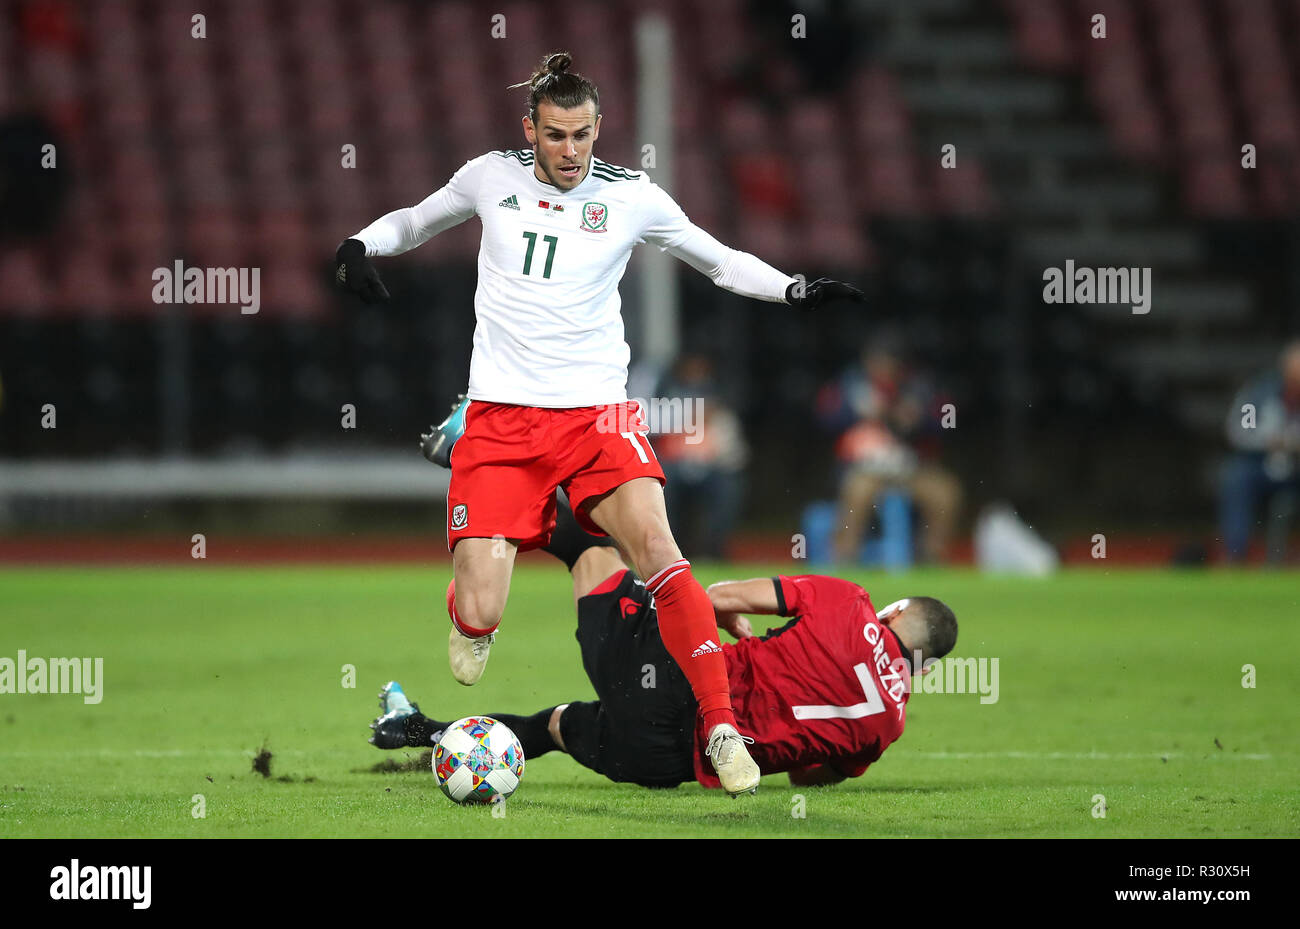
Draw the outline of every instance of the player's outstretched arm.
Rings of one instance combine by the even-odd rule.
[[[707,232],[691,222],[672,198],[656,185],[650,184],[646,197],[648,224],[644,232],[644,240],[655,244],[707,276],[718,286],[740,295],[770,302],[783,302],[801,309],[813,309],[827,302],[839,299],[866,301],[862,291],[850,284],[823,278],[810,282],[782,273],[752,254],[727,247]]]
[[[789,277],[751,254],[723,246],[702,230],[694,226],[695,234],[689,234],[679,246],[668,250],[705,274],[718,286],[741,295],[771,302],[784,302],[799,309],[812,310],[832,301],[844,299],[865,303],[865,294],[852,284],[821,277],[809,283],[798,277]]]
[[[752,626],[743,613],[769,614],[778,612],[778,604],[771,578],[748,581],[734,581],[720,582],[712,585],[706,590],[714,607],[718,626],[738,640],[753,636]],[[766,592],[762,589],[766,584]]]
[[[773,581],[769,577],[738,581],[726,581],[713,584],[706,590],[718,615],[730,613],[775,614],[780,610]]]
[[[390,298],[369,257],[399,255],[424,243],[437,234],[466,220],[476,212],[475,204],[486,155],[468,162],[441,188],[416,205],[385,214],[343,242],[336,253],[336,282],[342,289],[358,294],[367,304]]]

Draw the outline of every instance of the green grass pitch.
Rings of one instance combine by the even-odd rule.
[[[1300,581],[1281,573],[1071,571],[1049,580],[996,579],[961,570],[857,575],[879,606],[912,593],[939,596],[953,605],[961,625],[956,655],[999,658],[999,700],[984,706],[975,694],[914,694],[904,735],[864,777],[830,788],[795,790],[783,775],[766,778],[757,796],[735,800],[692,784],[660,792],[610,783],[557,752],[529,761],[521,788],[498,818],[485,808],[459,808],[442,797],[427,769],[378,774],[371,767],[390,756],[365,743],[380,685],[396,677],[428,713],[448,717],[488,712],[528,712],[592,694],[579,662],[568,576],[558,565],[522,565],[485,679],[472,690],[455,684],[446,667],[445,568],[225,567],[203,562],[176,568],[28,568],[0,570],[0,656],[103,657],[103,702],[87,706],[78,695],[0,694],[0,836],[588,836],[851,837],[894,836],[1300,836]],[[704,581],[777,572],[709,566],[698,571]],[[252,772],[252,758],[264,743],[273,755],[270,779]],[[1254,665],[1256,687],[1243,687],[1243,665]],[[345,687],[345,665],[355,666],[355,687]]]

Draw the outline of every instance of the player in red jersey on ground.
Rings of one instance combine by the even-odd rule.
[[[957,626],[952,611],[940,601],[922,596],[901,600],[877,613],[862,587],[837,578],[807,575],[719,583],[708,588],[718,624],[740,640],[721,646],[738,723],[757,738],[751,752],[763,775],[788,771],[793,782],[804,787],[860,776],[902,734],[914,667],[943,657],[955,645]],[[516,731],[528,760],[555,749],[566,751],[583,765],[616,781],[666,788],[694,779],[711,788],[720,784],[706,760],[707,739],[689,686],[662,646],[653,601],[613,550],[580,530],[564,512],[548,550],[571,566],[583,663],[599,700],[552,706],[530,716],[488,713]],[[380,696],[385,715],[374,722],[372,742],[382,748],[433,745],[448,724],[420,714],[393,683]],[[791,616],[791,622],[760,637],[754,636],[743,613]]]
[[[664,645],[688,678],[710,735],[708,754],[729,794],[753,792],[759,775],[735,722],[721,650],[706,644],[715,629],[709,599],[677,546],[668,522],[662,488],[664,479],[638,408],[626,395],[628,359],[618,287],[634,245],[649,243],[671,253],[731,292],[807,310],[836,298],[863,299],[860,290],[830,279],[805,283],[746,253],[726,247],[692,222],[670,196],[644,175],[594,157],[600,122],[598,91],[590,81],[569,71],[570,55],[549,55],[528,82],[528,114],[522,118],[528,149],[490,152],[468,161],[445,186],[415,206],[387,214],[345,240],[336,252],[336,281],[369,302],[389,298],[370,257],[401,254],[475,215],[482,225],[467,407],[452,416],[463,417],[464,431],[451,454],[447,528],[456,584],[450,594],[449,662],[454,678],[468,686],[480,678],[506,605],[516,552],[545,545],[554,524],[557,486],[565,489],[584,528],[615,537],[657,600]]]

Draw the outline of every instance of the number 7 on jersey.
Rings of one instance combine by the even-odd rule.
[[[868,665],[864,662],[854,665],[854,669],[863,690],[866,701],[849,706],[816,705],[792,706],[793,716],[799,720],[822,719],[857,719],[884,712],[885,706]]]

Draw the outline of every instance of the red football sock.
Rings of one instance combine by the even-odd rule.
[[[682,558],[647,579],[646,586],[655,600],[661,638],[670,654],[685,674],[691,686],[708,730],[721,723],[735,725],[724,656],[717,641],[719,636],[715,613],[706,591],[693,576],[689,562]]]

